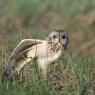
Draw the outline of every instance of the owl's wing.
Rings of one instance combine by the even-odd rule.
[[[44,40],[32,39],[25,39],[21,41],[14,50],[10,58],[10,59],[18,53],[19,53],[32,46],[36,44],[38,44],[44,42]]]
[[[26,50],[34,45],[39,44],[45,42],[43,40],[33,39],[25,39],[23,40],[22,40],[14,50],[9,60],[6,68],[4,72],[4,80],[11,81],[13,77],[13,75],[17,72],[27,63],[31,61],[31,58],[26,58],[28,57],[23,55],[25,54],[25,50]],[[24,59],[23,57],[24,56]]]

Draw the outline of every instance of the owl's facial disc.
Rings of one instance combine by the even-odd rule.
[[[59,35],[59,43],[63,46],[65,50],[67,49],[68,41],[68,37],[67,33],[63,31],[63,29],[59,30],[56,30],[56,31]]]
[[[68,37],[67,33],[62,30],[64,29],[59,29],[57,30],[52,31],[46,39],[49,41],[47,42],[50,42],[56,45],[59,44],[63,47],[64,47],[65,50],[67,47],[68,41]]]

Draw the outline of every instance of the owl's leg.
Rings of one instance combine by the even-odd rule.
[[[45,78],[47,77],[47,68],[42,68],[42,77]]]
[[[47,77],[47,66],[46,65],[39,68],[39,78],[43,78],[46,79]]]
[[[47,69],[39,69],[38,75],[38,79],[41,80],[45,80],[47,77]]]
[[[15,70],[19,73],[19,72],[23,66],[31,61],[33,59],[30,57],[28,58],[26,58],[25,61],[20,64]]]

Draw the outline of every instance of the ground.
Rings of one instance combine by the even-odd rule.
[[[95,0],[59,0],[61,1],[55,0],[43,0],[18,0],[20,1],[14,0],[1,0],[0,3],[0,95],[64,95],[93,95],[95,94],[94,90],[95,90],[94,84],[95,80],[95,49],[95,36],[94,38],[95,32]],[[49,78],[40,80],[39,81],[37,72],[37,68],[34,64],[30,64],[30,66],[25,66],[24,71],[27,76],[28,81],[24,84],[23,83],[16,80],[11,84],[6,83],[2,83],[2,75],[7,63],[8,59],[10,56],[13,50],[21,40],[21,39],[28,38],[38,38],[43,39],[48,35],[50,31],[56,28],[57,27],[63,27],[64,31],[68,32],[69,38],[69,45],[67,53],[63,58],[64,59],[60,59],[52,66],[54,67],[50,67],[48,77]],[[30,67],[32,68],[30,69],[26,69]]]

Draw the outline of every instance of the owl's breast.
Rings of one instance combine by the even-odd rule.
[[[54,53],[55,52],[51,52],[45,56],[42,56],[38,57],[38,65],[40,68],[44,68],[51,63],[52,63],[56,60],[62,55],[62,51],[60,49],[59,51]]]

